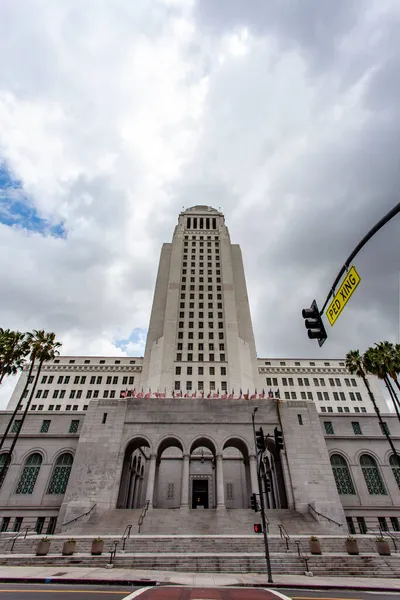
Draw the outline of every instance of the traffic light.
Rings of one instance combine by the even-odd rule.
[[[257,523],[253,525],[254,529],[254,532],[258,534],[260,534],[264,531],[262,529],[262,525],[261,523]]]
[[[282,450],[284,446],[283,442],[283,438],[282,431],[278,430],[278,429],[276,426],[274,430],[274,435],[276,447],[278,451]]]
[[[251,508],[256,512],[258,512],[259,509],[257,499],[256,493],[253,493],[251,496]]]
[[[266,449],[265,437],[263,431],[262,427],[260,427],[256,432],[256,446],[258,451],[264,452]]]
[[[313,300],[311,307],[307,309],[302,309],[302,315],[305,320],[305,326],[308,330],[308,337],[311,339],[317,339],[320,347],[321,347],[327,338],[327,334],[317,304],[315,300]]]

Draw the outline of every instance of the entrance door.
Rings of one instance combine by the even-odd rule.
[[[208,486],[209,482],[205,479],[200,480],[194,479],[192,485],[193,485],[192,498],[192,508],[204,508],[209,509],[208,494]]]

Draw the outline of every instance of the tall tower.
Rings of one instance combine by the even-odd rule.
[[[257,366],[255,345],[240,246],[231,243],[223,214],[212,207],[197,205],[180,213],[171,243],[164,244],[161,253],[143,364],[142,379],[144,389],[169,393],[173,390],[192,392],[225,392],[254,391],[257,379]]]

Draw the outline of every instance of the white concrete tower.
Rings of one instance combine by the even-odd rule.
[[[161,253],[143,365],[142,379],[143,389],[164,392],[169,396],[172,390],[191,393],[204,391],[205,395],[216,390],[222,393],[254,391],[258,377],[255,345],[240,246],[232,244],[222,213],[208,206],[198,205],[181,212],[171,243],[164,244]]]

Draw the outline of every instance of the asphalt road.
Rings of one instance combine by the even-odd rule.
[[[236,588],[194,588],[182,586],[164,586],[148,588],[137,588],[133,587],[56,585],[48,584],[43,585],[23,584],[0,584],[0,600],[59,600],[132,600],[137,598],[141,600],[282,600],[286,599],[293,600],[396,600],[400,598],[400,593],[370,592],[351,590],[333,590],[329,591],[319,590],[290,589]]]

